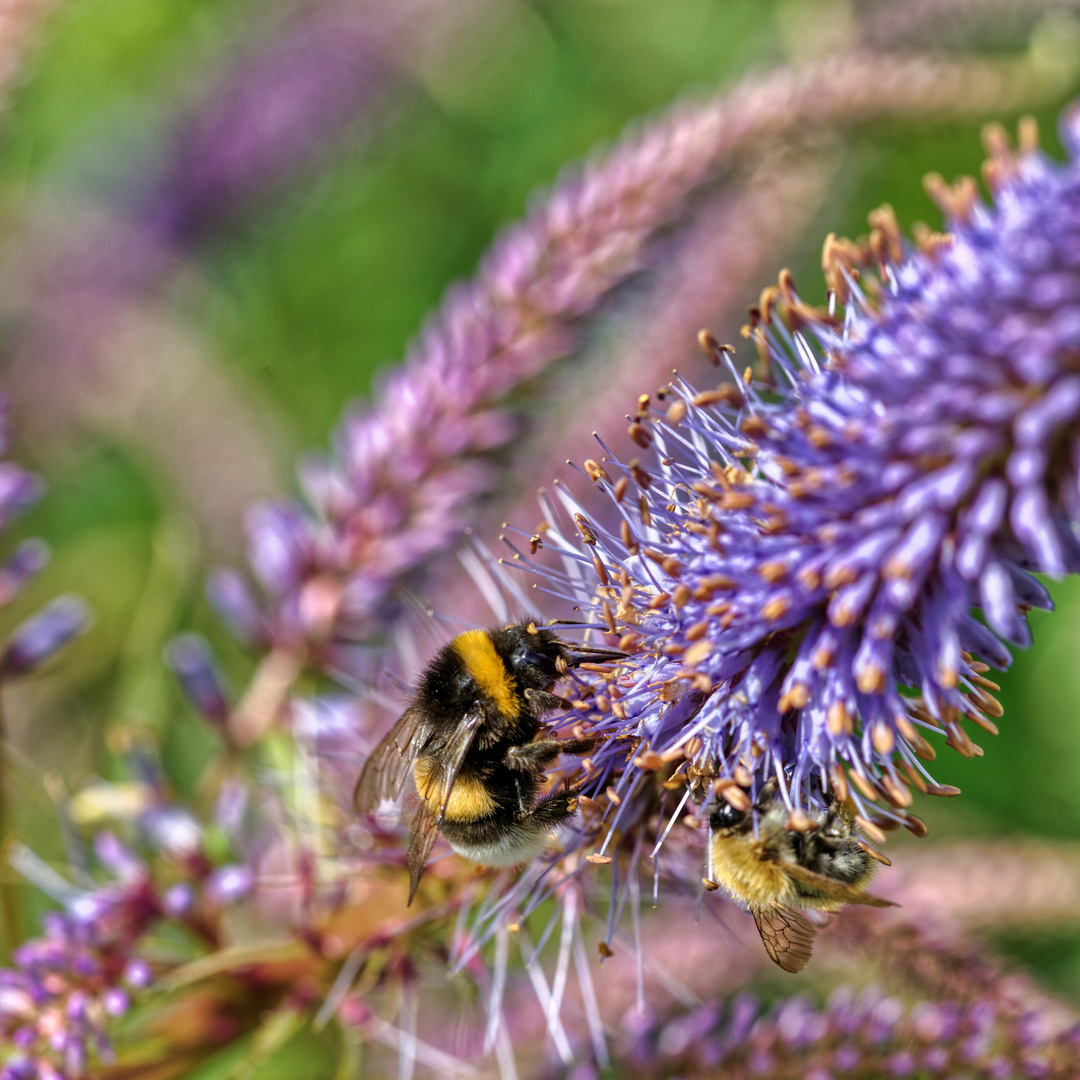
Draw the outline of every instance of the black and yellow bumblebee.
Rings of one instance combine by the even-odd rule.
[[[399,797],[411,772],[420,802],[412,820],[407,862],[410,873],[410,905],[439,830],[456,852],[475,862],[490,866],[516,866],[532,860],[542,849],[548,833],[575,813],[578,790],[565,790],[539,800],[544,771],[562,754],[586,755],[599,743],[595,736],[565,740],[538,738],[542,714],[566,703],[550,692],[567,670],[585,662],[605,663],[626,657],[622,651],[573,646],[533,619],[498,628],[469,630],[455,637],[438,652],[418,680],[411,704],[367,759],[354,791],[354,806],[360,814]]]
[[[847,903],[883,907],[895,905],[867,892],[877,861],[889,862],[857,837],[852,818],[843,805],[828,797],[825,811],[812,809],[799,829],[792,826],[788,809],[777,797],[775,780],[764,785],[752,809],[740,810],[720,798],[711,814],[707,888],[720,886],[750,909],[768,956],[785,971],[796,973],[810,960],[817,927],[802,911],[836,912]]]

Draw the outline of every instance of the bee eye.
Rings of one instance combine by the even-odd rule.
[[[730,828],[739,824],[746,819],[746,812],[738,810],[722,799],[710,816],[709,822],[712,829],[719,829]]]
[[[557,673],[555,658],[546,654],[527,648],[522,648],[514,651],[511,657],[511,663],[515,670],[519,672],[537,669],[546,675],[553,677]]]

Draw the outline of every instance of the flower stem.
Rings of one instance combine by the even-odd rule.
[[[17,891],[7,869],[7,856],[12,828],[8,787],[9,768],[6,725],[2,705],[0,701],[0,857],[5,865],[0,870],[0,925],[2,929],[2,940],[0,944],[0,964],[6,965],[10,963],[12,951],[22,939],[20,914]]]
[[[229,734],[238,748],[248,747],[265,735],[279,715],[291,687],[302,672],[305,658],[301,650],[277,646],[261,660],[245,693],[229,722]]]

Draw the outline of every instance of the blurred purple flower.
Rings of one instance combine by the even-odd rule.
[[[167,243],[183,245],[192,242],[293,177],[322,153],[332,150],[348,127],[373,114],[399,77],[387,56],[388,39],[396,28],[396,17],[346,3],[329,3],[303,13],[262,48],[242,60],[204,106],[193,113],[175,132],[173,149],[158,186],[147,201],[146,221]]]
[[[50,555],[47,545],[35,538],[22,542],[0,567],[0,606],[10,603],[26,584],[34,578],[47,565]]]
[[[785,999],[768,1011],[747,995],[739,995],[724,1012],[712,1003],[666,1018],[629,1013],[623,1026],[634,1034],[616,1047],[615,1075],[630,1078],[705,1076],[725,1080],[765,1074],[773,1080],[838,1077],[871,1080],[889,1076],[968,1077],[977,1080],[1072,1077],[1080,1066],[1080,1025],[1052,1024],[1032,1037],[1027,1015],[989,991],[985,999],[970,1003],[922,1002],[910,1011],[897,1000],[871,990],[856,994],[842,986],[820,1010],[801,997]],[[945,1009],[953,1019],[949,1038],[937,1041],[920,1028],[918,1016],[933,1008]],[[548,1076],[570,1079],[585,1062]],[[979,1040],[978,1052],[965,1052],[971,1038]]]
[[[89,619],[89,612],[82,600],[61,596],[17,627],[0,657],[0,676],[17,676],[33,670],[85,629]],[[21,542],[0,567],[0,606],[10,603],[27,583],[35,577],[49,560],[48,547],[38,539]],[[42,480],[9,461],[0,461],[0,530],[38,500],[43,490]],[[10,407],[6,398],[0,398],[0,454],[10,449],[9,417]]]
[[[602,790],[623,767],[623,738],[634,735],[655,752],[685,750],[695,769],[730,785],[732,778],[779,779],[783,798],[794,808],[829,787],[853,798],[865,822],[871,813],[861,798],[889,803],[883,812],[922,834],[923,824],[908,813],[912,787],[945,795],[919,760],[935,755],[921,731],[941,732],[964,755],[981,753],[960,724],[964,718],[991,732],[1001,711],[982,672],[1011,662],[1002,639],[1027,645],[1026,609],[1052,606],[1034,571],[1059,576],[1080,570],[1080,437],[1080,373],[1080,112],[1073,110],[1062,125],[1071,160],[1060,166],[1028,146],[1016,157],[991,133],[996,202],[983,207],[968,184],[937,191],[950,216],[950,239],[927,241],[925,250],[904,249],[891,216],[880,213],[866,250],[830,240],[832,285],[848,300],[844,324],[801,303],[788,276],[764,295],[753,332],[768,363],[768,382],[742,380],[722,350],[736,384],[703,394],[676,384],[666,416],[642,413],[633,423],[639,443],[655,445],[655,463],[590,463],[589,474],[614,497],[619,525],[604,529],[564,497],[578,527],[577,545],[549,534],[577,571],[549,576],[559,591],[589,606],[637,655],[597,697],[596,733],[614,736],[594,756],[596,790]],[[856,264],[879,266],[880,278],[855,283]],[[641,772],[630,767],[617,782],[625,794]]]
[[[925,59],[855,55],[743,83],[733,91],[698,106],[680,104],[652,125],[633,132],[606,155],[567,177],[519,223],[499,236],[473,281],[453,287],[401,367],[386,378],[369,410],[346,414],[330,455],[303,463],[299,475],[306,502],[257,507],[248,519],[250,562],[267,601],[264,619],[253,619],[251,599],[232,578],[214,590],[234,625],[249,639],[258,621],[261,635],[329,670],[348,662],[343,649],[350,641],[377,637],[396,608],[395,592],[455,544],[468,520],[466,513],[500,481],[495,457],[519,433],[524,418],[506,401],[512,391],[576,347],[578,324],[611,290],[645,265],[651,238],[680,211],[688,195],[763,136],[822,122],[840,123],[884,111],[973,109],[974,65],[938,65]],[[980,68],[983,90],[996,95],[1008,92],[999,72]]]
[[[195,634],[184,634],[173,640],[168,647],[166,653],[167,662],[176,675],[187,698],[194,708],[216,726],[224,728],[231,710],[225,688],[209,647],[204,639]]]
[[[70,596],[63,596],[55,599],[17,627],[0,657],[0,676],[9,677],[23,675],[36,669],[87,628],[89,621],[89,610],[83,600]]]
[[[0,460],[0,528],[6,527],[13,519],[38,501],[43,490],[43,485],[39,477],[24,470],[12,462]],[[10,404],[6,396],[0,396],[0,454],[7,454],[11,447],[10,414]]]
[[[266,645],[264,619],[256,599],[243,576],[233,569],[225,568],[212,573],[207,585],[207,595],[214,609],[232,635],[242,644],[251,649]]]
[[[250,894],[254,884],[254,875],[249,867],[238,864],[228,864],[217,868],[208,877],[204,885],[204,895],[210,904],[220,907],[231,906]]]
[[[100,860],[116,874],[115,880],[93,891],[71,891],[62,909],[45,916],[45,936],[24,943],[14,952],[14,967],[0,971],[0,1077],[50,1077],[79,1080],[87,1075],[93,1058],[106,1063],[114,1059],[107,1025],[127,1012],[133,992],[144,990],[152,982],[149,966],[134,953],[142,937],[158,919],[162,911],[146,865],[108,833],[100,835],[97,847]]]

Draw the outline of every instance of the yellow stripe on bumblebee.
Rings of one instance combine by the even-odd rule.
[[[521,711],[522,703],[516,689],[516,684],[504,661],[496,650],[488,632],[481,630],[473,630],[460,634],[454,641],[454,648],[482,693],[493,701],[499,710],[509,718],[516,719]]]

